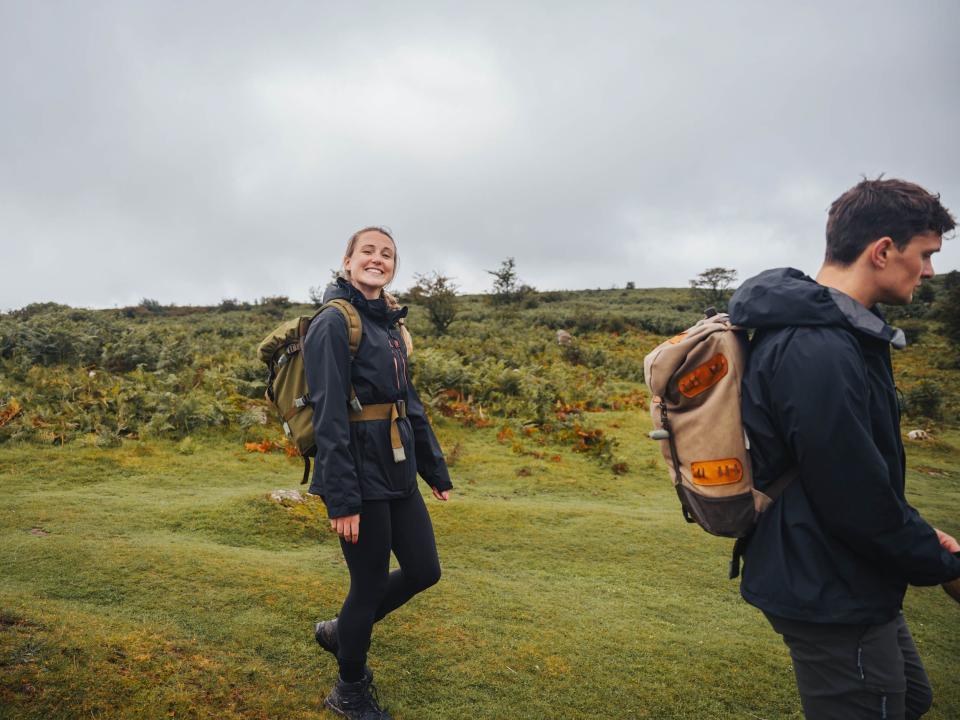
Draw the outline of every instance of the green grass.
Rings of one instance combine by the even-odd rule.
[[[631,471],[620,477],[583,456],[560,450],[560,461],[514,454],[492,429],[470,430],[442,420],[437,428],[445,449],[458,448],[451,470],[457,488],[450,504],[428,500],[445,575],[440,583],[376,626],[370,659],[382,695],[396,718],[801,718],[787,651],[757,610],[745,604],[725,574],[730,544],[684,524],[656,446],[642,436],[650,423],[641,411],[595,414],[591,419],[616,437]],[[322,699],[336,675],[335,662],[312,641],[312,621],[335,614],[348,586],[346,567],[318,506],[286,510],[265,499],[271,489],[296,487],[300,461],[245,452],[236,440],[197,439],[188,455],[174,442],[130,442],[112,450],[72,444],[60,448],[8,443],[0,447],[0,565],[0,718],[323,718]],[[955,662],[960,655],[960,609],[938,588],[910,589],[906,610],[936,692],[931,718],[960,718]],[[956,534],[960,486],[956,463],[960,434],[948,431],[931,446],[910,445],[910,498],[931,521]]]

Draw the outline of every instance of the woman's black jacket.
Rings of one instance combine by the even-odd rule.
[[[902,345],[902,334],[844,293],[822,286],[795,269],[769,270],[745,282],[730,301],[730,316],[735,324],[756,329],[742,386],[742,407],[757,487],[761,489],[795,464],[800,474],[759,521],[745,555],[741,593],[748,602],[771,614],[795,620],[825,623],[879,624],[891,620],[899,612],[907,585],[934,585],[960,576],[960,560],[941,547],[933,529],[905,499],[905,456],[900,434],[899,405],[890,363],[890,344]]]
[[[328,287],[324,295],[324,302],[337,298],[347,299],[359,312],[363,323],[362,338],[356,355],[351,362],[346,322],[340,312],[332,308],[320,313],[310,325],[303,348],[306,377],[314,412],[313,421],[317,450],[313,475],[309,492],[322,496],[331,519],[361,513],[363,501],[403,498],[416,491],[416,476],[418,472],[429,485],[441,491],[452,488],[447,468],[438,442],[428,422],[421,402],[410,381],[405,346],[396,322],[407,313],[407,309],[389,310],[383,299],[369,301],[349,283],[341,279]],[[397,464],[394,460],[390,437],[390,419],[350,423],[348,406],[351,381],[361,405],[385,404],[405,400],[407,417],[397,421],[407,460]]]

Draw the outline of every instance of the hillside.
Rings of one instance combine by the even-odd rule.
[[[154,438],[181,439],[207,429],[248,440],[281,440],[271,419],[265,426],[264,367],[255,357],[256,344],[282,319],[312,313],[312,306],[291,304],[284,298],[267,298],[255,305],[226,300],[217,308],[164,307],[146,300],[141,306],[116,310],[83,310],[48,304],[34,305],[0,316],[0,443],[10,440],[57,444],[79,441],[103,447],[116,446],[125,439]],[[506,422],[513,430],[536,428],[556,435],[589,424],[589,411],[644,404],[641,358],[664,336],[680,331],[698,318],[700,310],[684,289],[534,292],[517,304],[491,305],[483,295],[457,298],[459,312],[447,335],[436,335],[423,308],[411,303],[409,322],[418,346],[412,362],[417,387],[437,413],[454,415],[465,421]],[[909,421],[955,424],[960,416],[957,349],[940,336],[935,320],[946,297],[941,286],[926,300],[891,312],[913,341],[908,351],[894,354]],[[554,331],[562,329],[574,335],[570,345],[558,345]],[[598,441],[597,453],[610,459],[609,447]]]
[[[319,705],[337,669],[311,638],[311,622],[334,614],[349,582],[339,550],[316,501],[279,505],[267,497],[273,489],[298,487],[301,463],[283,451],[282,438],[262,399],[264,374],[252,350],[278,319],[312,310],[276,299],[216,308],[137,308],[91,311],[41,305],[0,317],[0,563],[0,718],[327,718]],[[541,292],[518,307],[493,307],[482,297],[466,297],[448,335],[435,335],[421,306],[411,306],[416,382],[430,409],[457,488],[449,504],[428,500],[444,572],[442,582],[376,627],[370,665],[395,718],[651,718],[801,718],[786,647],[725,576],[731,543],[684,524],[657,445],[650,440],[641,358],[663,337],[687,326],[697,315],[685,290]],[[956,349],[939,336],[934,299],[895,312],[915,342],[894,357],[907,408],[903,428],[927,427],[934,440],[907,444],[909,498],[933,522],[956,535],[960,485]],[[960,717],[954,662],[960,654],[958,607],[937,588],[911,589],[905,608],[936,693],[931,719]],[[559,346],[555,330],[569,330],[575,341]]]

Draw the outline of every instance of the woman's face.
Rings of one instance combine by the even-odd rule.
[[[343,266],[349,273],[351,283],[368,299],[375,299],[380,296],[381,291],[393,279],[395,264],[395,247],[391,238],[378,231],[372,230],[363,233],[358,237],[351,254],[344,258]]]

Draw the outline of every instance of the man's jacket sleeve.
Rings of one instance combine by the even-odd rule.
[[[897,493],[887,464],[873,441],[866,368],[855,339],[827,330],[810,330],[830,336],[808,342],[796,337],[782,357],[768,385],[781,430],[799,464],[799,478],[813,510],[825,530],[863,556],[874,560],[912,585],[934,585],[959,576],[960,566],[955,558],[941,547],[933,529]]]
[[[313,420],[314,436],[317,447],[315,477],[319,474],[321,491],[330,517],[335,518],[356,514],[361,511],[362,496],[350,445],[350,431],[348,408],[351,363],[346,323],[337,310],[326,310],[310,324],[304,343],[304,364],[307,382],[313,406]]]
[[[428,484],[441,492],[453,488],[442,451],[434,433],[427,419],[423,405],[415,389],[408,379],[408,389],[407,414],[413,429],[417,469],[419,473]]]

